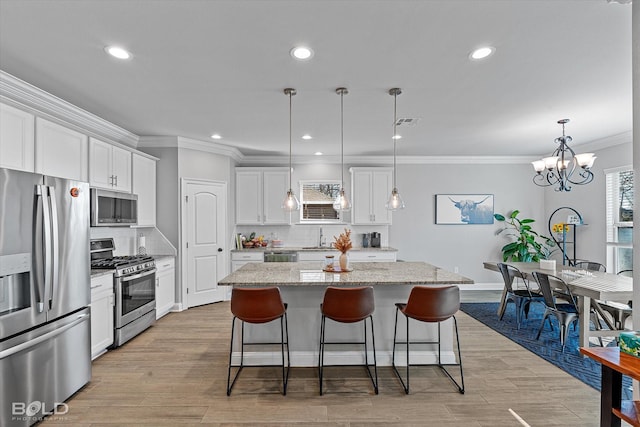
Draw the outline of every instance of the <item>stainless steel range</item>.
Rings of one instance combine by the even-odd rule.
[[[118,347],[137,335],[155,323],[156,316],[155,303],[155,277],[156,271],[154,258],[146,255],[128,256],[112,256],[115,247],[113,239],[91,240],[91,269],[107,269],[114,270],[114,287],[116,303],[114,310],[114,347]]]

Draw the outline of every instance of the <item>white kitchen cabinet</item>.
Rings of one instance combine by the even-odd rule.
[[[166,257],[156,260],[156,306],[156,319],[158,319],[170,312],[175,304],[175,261],[174,257]]]
[[[259,225],[290,224],[290,214],[284,211],[281,206],[289,186],[288,179],[289,174],[287,168],[236,168],[236,224],[243,225]]]
[[[138,196],[138,225],[151,227],[156,225],[156,161],[152,159],[133,153],[132,156],[132,192]]]
[[[132,153],[127,150],[99,140],[94,138],[90,138],[89,145],[89,168],[90,176],[89,181],[91,186],[101,188],[117,191],[131,192],[131,185]]]
[[[251,249],[247,249],[249,250],[241,251],[231,252],[231,256],[232,272],[234,272],[243,266],[248,263],[262,263],[264,258],[264,251],[259,251],[251,252],[250,253]]]
[[[385,206],[392,190],[392,174],[393,172],[391,168],[359,168],[350,168],[352,180],[352,224],[357,225],[386,224],[391,224],[392,220],[391,211],[387,210]]]
[[[104,353],[108,347],[112,345],[114,341],[114,283],[112,274],[106,274],[91,279],[91,350],[92,360]]]
[[[82,181],[88,181],[88,136],[60,125],[38,117],[36,121],[35,148],[35,173]]]
[[[324,251],[316,251],[318,250],[310,251],[298,251],[298,262],[310,261],[314,261],[323,262],[327,255],[333,255],[335,260],[337,261],[339,256],[340,256],[340,252],[336,250],[328,250]]]
[[[34,155],[35,147],[34,133],[35,119],[34,115],[5,104],[0,104],[0,167],[30,172],[34,172],[34,166],[35,160]]]

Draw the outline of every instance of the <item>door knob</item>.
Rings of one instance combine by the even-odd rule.
[[[222,252],[223,250],[223,248],[218,248],[218,252]]]

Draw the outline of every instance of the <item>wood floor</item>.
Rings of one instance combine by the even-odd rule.
[[[94,361],[92,381],[68,401],[69,413],[46,419],[41,425],[91,426],[114,425],[191,425],[206,424],[222,426],[249,425],[280,426],[387,426],[391,425],[452,427],[457,426],[522,426],[508,410],[514,411],[531,426],[599,426],[599,393],[461,312],[457,315],[460,327],[467,393],[461,396],[437,368],[422,367],[412,370],[411,394],[406,396],[390,368],[380,368],[380,394],[375,396],[363,368],[327,368],[326,394],[319,397],[316,370],[309,368],[292,369],[287,397],[280,395],[279,372],[271,368],[256,368],[244,370],[230,397],[225,394],[230,324],[229,303],[218,303],[167,315],[153,327],[121,348],[111,351]]]

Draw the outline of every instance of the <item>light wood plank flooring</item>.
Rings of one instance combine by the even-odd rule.
[[[222,426],[249,425],[282,426],[387,426],[391,425],[451,427],[456,426],[522,426],[510,412],[510,408],[532,426],[599,426],[599,393],[555,367],[462,313],[458,313],[467,392],[461,396],[437,368],[421,367],[412,370],[411,395],[405,395],[389,367],[380,368],[380,395],[375,395],[363,368],[327,368],[326,395],[319,397],[316,370],[311,368],[292,369],[287,397],[280,395],[279,371],[269,368],[244,369],[230,397],[226,396],[226,378],[231,316],[228,303],[217,303],[167,315],[153,327],[119,349],[111,351],[94,361],[92,381],[68,401],[69,412],[63,416],[47,418],[41,425],[111,426],[116,425],[191,425],[206,424]]]

